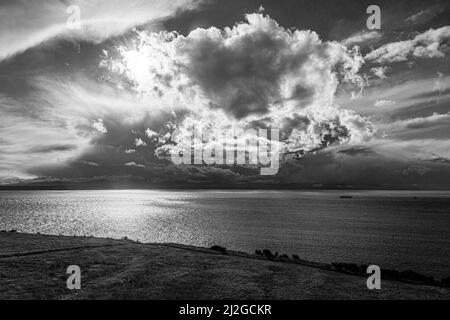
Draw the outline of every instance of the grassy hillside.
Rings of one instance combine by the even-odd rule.
[[[350,275],[325,269],[318,265],[267,260],[259,256],[233,252],[221,253],[215,250],[177,245],[143,244],[122,240],[34,235],[11,233],[0,233],[0,299],[450,299],[450,289],[382,280],[382,291],[369,291],[366,287],[366,281],[364,277]],[[66,270],[69,265],[79,265],[82,273],[81,291],[69,291],[66,286],[67,275]]]

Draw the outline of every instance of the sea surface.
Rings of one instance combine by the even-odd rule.
[[[450,277],[450,192],[372,191],[207,191],[107,190],[101,191],[0,191],[0,230],[14,229],[21,232],[121,238],[126,237],[143,242],[179,243],[200,246],[222,245],[229,249],[252,252],[256,249],[269,249],[274,252],[299,255],[303,259],[320,262],[347,262],[379,265],[383,268],[394,268],[400,270],[413,270],[440,278]],[[340,198],[349,195],[354,198]]]

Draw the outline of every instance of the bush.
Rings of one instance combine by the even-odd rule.
[[[255,254],[260,256],[263,255],[262,251],[258,250],[255,250]]]
[[[334,263],[332,264],[335,269],[341,272],[352,274],[365,274],[365,271],[367,270],[363,270],[363,266],[359,266],[355,264],[349,263]]]
[[[215,245],[210,248],[210,249],[224,254],[226,253],[226,248],[216,245]]]
[[[450,277],[448,278],[442,279],[441,284],[443,287],[447,287],[450,288]]]
[[[271,252],[270,250],[266,249],[265,250],[264,248],[263,253],[267,258],[272,259],[275,257]]]
[[[299,261],[300,261],[300,259],[298,255],[292,255],[292,259]]]

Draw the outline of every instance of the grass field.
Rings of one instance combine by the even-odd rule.
[[[450,289],[382,280],[382,290],[369,291],[366,286],[366,278],[337,272],[303,264],[268,260],[255,255],[233,252],[222,253],[209,249],[167,244],[142,244],[124,240],[36,235],[13,233],[0,233],[0,299],[450,299]],[[81,269],[81,290],[73,291],[67,289],[66,281],[69,276],[66,272],[69,265],[78,265]]]

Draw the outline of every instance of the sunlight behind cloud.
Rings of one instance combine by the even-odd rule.
[[[118,48],[119,58],[107,56],[101,64],[111,71],[123,74],[134,82],[136,91],[163,101],[176,113],[184,115],[176,120],[177,129],[188,134],[192,125],[208,129],[220,130],[258,128],[257,123],[265,123],[267,127],[285,130],[284,147],[288,152],[308,151],[325,147],[333,143],[358,143],[371,138],[375,132],[374,126],[367,120],[351,111],[340,109],[334,102],[334,96],[339,85],[344,82],[358,87],[364,82],[358,73],[363,60],[357,51],[348,50],[337,42],[322,42],[315,32],[298,30],[293,31],[285,29],[268,16],[261,14],[248,14],[246,23],[238,23],[234,27],[221,30],[213,27],[208,29],[197,28],[186,36],[166,32],[154,33],[140,32],[130,47],[122,46]],[[304,117],[304,121],[295,124],[297,117]],[[171,149],[171,145],[162,145],[163,150]]]

